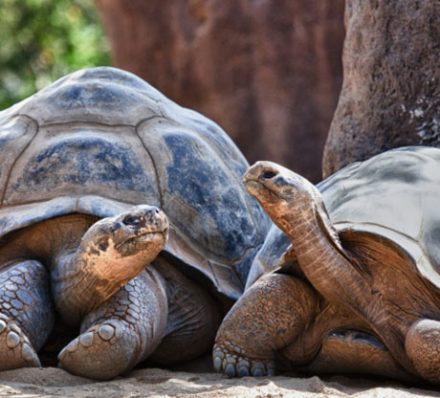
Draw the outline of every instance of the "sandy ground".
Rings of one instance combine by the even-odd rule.
[[[0,372],[0,397],[8,396],[25,398],[42,397],[106,398],[127,397],[204,397],[209,398],[232,397],[256,397],[263,398],[296,397],[300,398],[345,397],[403,398],[408,397],[440,397],[440,390],[410,387],[395,383],[373,380],[335,376],[322,379],[318,377],[293,377],[281,376],[257,379],[251,378],[229,379],[221,375],[210,373],[193,373],[155,369],[146,369],[136,370],[122,378],[107,382],[96,382],[71,375],[60,369],[54,368],[28,368],[19,370]]]

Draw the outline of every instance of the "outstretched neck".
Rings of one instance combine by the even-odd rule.
[[[371,289],[367,281],[340,244],[336,233],[327,217],[324,209],[319,209],[318,205],[310,206],[305,204],[300,208],[288,213],[282,222],[283,229],[291,240],[300,266],[306,276],[319,292],[325,296],[329,301],[349,307],[360,315],[365,316],[364,310],[368,308],[371,301]]]
[[[285,232],[291,239],[299,265],[308,279],[321,294],[328,300],[349,309],[361,318],[366,320],[375,332],[382,340],[394,356],[408,371],[413,371],[413,367],[406,357],[403,346],[397,337],[399,333],[388,321],[384,316],[385,306],[380,295],[374,294],[366,275],[350,257],[338,241],[334,240],[333,234],[336,234],[325,212],[315,208],[303,208],[301,213],[290,212],[288,217],[295,216],[290,219],[285,219],[284,224],[290,226],[287,230],[283,228]]]

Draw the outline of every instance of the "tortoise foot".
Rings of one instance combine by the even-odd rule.
[[[110,379],[129,370],[136,364],[138,355],[137,350],[139,346],[139,339],[136,335],[134,330],[128,327],[127,324],[118,320],[109,320],[103,323],[94,325],[72,341],[58,354],[59,366],[73,374],[93,379],[104,380]]]
[[[436,384],[440,384],[440,322],[435,320],[425,319],[417,320],[410,328],[405,339],[405,348],[408,356],[411,360],[419,375],[425,379]]]
[[[28,338],[23,332],[17,324],[17,323],[3,314],[0,314],[0,370],[6,370],[24,367],[40,367],[41,365],[39,358]]]
[[[222,345],[216,344],[213,350],[213,358],[214,368],[217,372],[224,373],[230,377],[242,377],[251,376],[258,377],[271,376],[275,375],[275,364],[273,360],[252,359],[239,353],[235,350],[231,350]]]

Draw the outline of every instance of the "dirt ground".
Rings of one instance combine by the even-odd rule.
[[[126,376],[107,382],[96,382],[71,375],[61,369],[49,367],[50,368],[30,368],[11,371],[0,372],[0,397],[39,398],[44,397],[105,398],[128,397],[200,397],[211,398],[234,397],[277,398],[281,397],[314,398],[334,397],[379,398],[440,397],[440,388],[436,390],[427,386],[410,387],[394,382],[336,376],[322,378],[298,376],[293,377],[281,376],[266,378],[254,378],[230,379],[224,376],[212,373],[194,373],[156,369],[147,369],[135,370]]]

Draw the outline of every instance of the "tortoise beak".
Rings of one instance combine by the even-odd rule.
[[[278,174],[272,162],[264,161],[258,161],[247,170],[243,177],[243,182],[245,183],[250,180],[258,181],[261,180],[265,180],[269,172],[273,176]]]
[[[258,164],[258,163],[253,166],[249,168],[242,178],[242,181],[248,193],[256,197],[258,193],[261,188],[261,184],[258,179],[258,177],[260,173],[259,172],[261,168]]]
[[[251,189],[253,190],[259,186],[263,186],[267,188],[268,183],[270,183],[274,178],[278,176],[279,172],[277,165],[271,162],[267,161],[257,161],[254,165],[250,167],[244,175],[242,180],[248,191]]]

